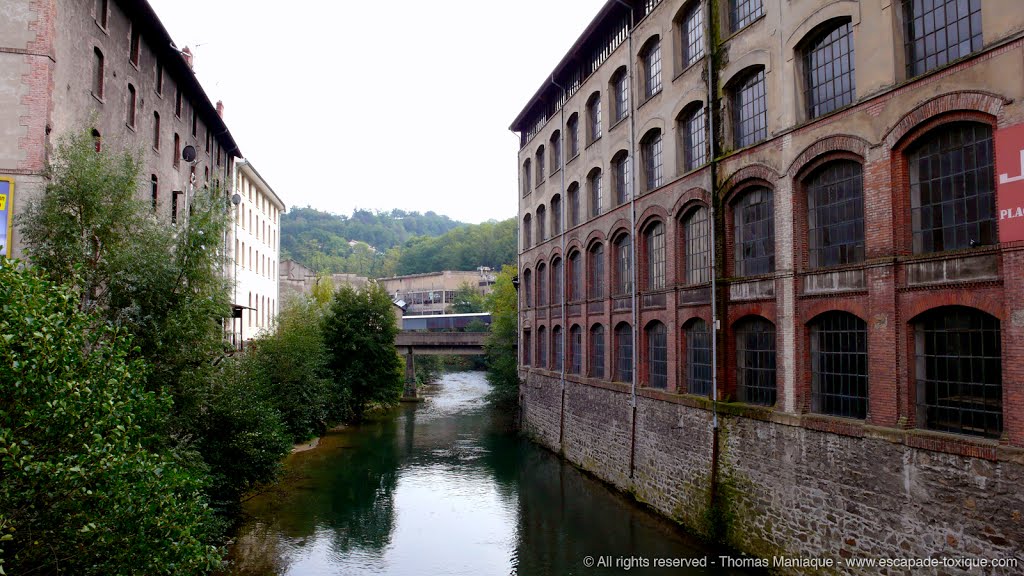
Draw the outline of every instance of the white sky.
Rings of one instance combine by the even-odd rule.
[[[212,101],[224,100],[225,121],[245,155],[288,206],[309,206],[338,214],[350,214],[353,208],[434,212],[470,223],[513,217],[517,211],[517,138],[507,127],[602,6],[605,0],[450,0],[439,2],[416,0],[292,0],[149,0],[179,48],[189,45],[195,55],[195,72]]]

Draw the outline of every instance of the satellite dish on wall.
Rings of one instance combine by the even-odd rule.
[[[196,157],[196,152],[195,148],[191,145],[186,145],[182,151],[182,158],[187,162],[191,163],[195,161]]]
[[[236,193],[232,195],[231,200],[232,204],[236,206],[240,204],[241,200],[241,196],[237,193]]]

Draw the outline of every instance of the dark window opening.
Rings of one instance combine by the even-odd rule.
[[[665,237],[665,229],[662,223],[658,222],[650,226],[646,234],[647,278],[647,290],[659,290],[664,288],[666,284],[666,260]]]
[[[733,207],[735,230],[735,267],[737,276],[749,276],[769,273],[774,271],[774,226],[773,199],[772,192],[766,188],[758,187],[747,191]]]
[[[569,342],[570,352],[569,373],[579,375],[582,371],[582,331],[579,325],[574,325],[570,330],[570,335]]]
[[[812,412],[861,419],[866,418],[868,397],[868,375],[867,332],[866,323],[850,313],[834,312],[825,315],[811,327],[812,395]]]
[[[653,388],[667,389],[668,371],[667,346],[667,331],[665,325],[660,322],[654,322],[647,330],[648,358],[648,385]]]
[[[662,175],[662,138],[660,130],[655,130],[644,139],[641,144],[641,150],[643,162],[646,190],[651,191],[661,186],[663,182]]]
[[[981,49],[983,44],[981,0],[903,0],[904,30],[908,78],[918,76]]]
[[[628,97],[629,89],[627,79],[627,74],[624,67],[619,69],[612,78],[611,85],[614,106],[613,109],[613,121],[617,122],[625,118],[628,112]]]
[[[763,15],[763,5],[762,0],[730,0],[729,4],[730,16],[730,32],[735,32],[743,28],[758,18]]]
[[[710,221],[707,208],[699,207],[689,212],[683,222],[685,262],[685,283],[691,285],[711,282],[711,252]]]
[[[92,92],[97,98],[102,99],[104,95],[104,58],[103,54],[99,48],[94,48],[93,78],[92,85]]]
[[[603,211],[603,195],[601,174],[599,170],[594,170],[588,178],[588,183],[590,191],[590,199],[591,217],[599,216]]]
[[[704,43],[703,14],[702,7],[699,2],[695,2],[686,12],[681,20],[680,27],[682,42],[682,60],[684,68],[691,65],[704,56]]]
[[[605,266],[603,244],[595,244],[590,251],[590,290],[589,297],[592,299],[600,299],[605,297]]]
[[[828,164],[814,173],[807,182],[809,253],[809,263],[812,268],[862,262],[865,257],[862,167],[857,162],[841,161]]]
[[[562,331],[560,326],[556,326],[552,329],[551,336],[551,344],[553,364],[552,370],[561,372],[563,366],[563,344]]]
[[[621,323],[616,327],[614,332],[615,338],[616,362],[614,380],[621,382],[632,382],[633,374],[633,341],[632,330],[629,324]]]
[[[136,122],[137,96],[135,87],[130,83],[128,86],[128,103],[126,119],[126,124],[134,129]]]
[[[855,100],[854,48],[851,22],[846,22],[819,37],[805,48],[804,63],[806,79],[805,96],[809,118],[815,118],[850,104]]]
[[[771,406],[776,401],[776,358],[775,327],[769,322],[761,318],[753,318],[741,322],[736,328],[737,380],[737,392],[739,400],[746,403]]]
[[[151,175],[151,204],[152,212],[156,213],[158,206],[158,177],[155,175]]]
[[[628,234],[622,234],[615,242],[616,275],[615,282],[615,291],[614,295],[618,296],[630,294],[632,291],[632,248],[631,239]]]
[[[683,117],[680,134],[683,146],[683,159],[684,171],[688,172],[697,168],[707,162],[708,151],[707,150],[706,119],[704,106],[694,106],[694,109]]]
[[[712,389],[712,372],[711,339],[707,325],[703,320],[697,319],[690,323],[685,332],[686,342],[687,393],[703,396],[710,396]]]
[[[131,26],[130,43],[130,51],[129,55],[130,59],[130,63],[137,67],[139,63],[141,48],[141,36],[134,24]]]
[[[605,378],[605,338],[603,325],[596,325],[590,329],[590,341],[589,376],[596,378]]]
[[[732,98],[734,138],[736,148],[743,148],[763,141],[767,136],[767,115],[765,81],[765,72],[760,68],[757,72],[750,74],[734,89]]]

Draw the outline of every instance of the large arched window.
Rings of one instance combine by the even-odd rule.
[[[547,334],[544,326],[540,326],[537,331],[537,367],[543,369],[548,369],[548,362],[547,351],[548,347]]]
[[[589,258],[589,293],[588,295],[590,299],[600,299],[606,297],[606,274],[605,257],[603,244],[598,242],[593,245],[588,252]]]
[[[774,405],[776,398],[776,358],[775,327],[771,322],[759,317],[753,317],[741,321],[735,326],[736,340],[737,374],[737,394],[740,401],[752,404]]]
[[[622,66],[612,75],[609,88],[612,96],[612,112],[613,125],[619,121],[625,118],[628,112],[628,102],[629,88],[626,67]]]
[[[667,388],[668,369],[667,348],[667,331],[665,325],[658,321],[653,321],[646,329],[648,384],[651,388]]]
[[[543,145],[538,147],[535,156],[536,178],[536,185],[538,186],[545,180],[545,150]]]
[[[812,412],[863,419],[867,415],[868,387],[867,327],[864,321],[847,312],[830,312],[818,317],[810,327],[811,340],[810,344],[812,383]]]
[[[812,268],[863,262],[865,255],[864,232],[864,202],[861,164],[851,161],[840,161],[827,164],[815,171],[806,181],[808,217],[809,263]]]
[[[569,302],[575,302],[582,301],[584,296],[583,283],[583,261],[579,250],[573,250],[568,257],[569,272],[568,276],[569,280]]]
[[[612,158],[613,178],[613,191],[616,207],[625,203],[630,199],[631,178],[630,173],[629,158],[628,154],[625,150],[621,150]]]
[[[570,330],[569,335],[569,360],[568,373],[577,375],[582,373],[582,328],[578,325],[573,325]]]
[[[664,288],[666,284],[666,267],[665,228],[662,222],[654,222],[646,229],[644,237],[645,243],[646,269],[646,290],[659,290]]]
[[[552,366],[552,370],[561,372],[563,365],[563,338],[561,326],[555,325],[552,330],[551,334]]]
[[[548,305],[547,296],[547,268],[544,263],[538,264],[536,269],[537,277],[537,295],[536,293],[537,306],[542,307]]]
[[[852,103],[856,98],[854,66],[854,48],[851,22],[848,20],[819,31],[805,43],[803,50],[803,61],[805,80],[805,101],[809,118],[816,118]]]
[[[684,283],[688,285],[702,284],[711,281],[711,245],[710,220],[707,207],[700,206],[686,212],[682,220]]]
[[[522,195],[525,196],[529,194],[532,190],[532,183],[531,161],[528,157],[523,163],[521,179],[522,183]]]
[[[523,273],[523,283],[524,305],[527,309],[533,307],[532,283],[533,283],[532,273],[530,269],[526,269]]]
[[[681,69],[688,67],[704,56],[704,39],[703,8],[700,1],[694,1],[689,4],[678,19],[677,24],[681,50]]]
[[[562,228],[562,207],[561,196],[556,194],[551,200],[551,225],[552,235],[555,236],[561,234]]]
[[[747,190],[733,205],[735,248],[735,272],[737,276],[751,276],[774,272],[774,219],[772,191],[764,187],[754,187]]]
[[[603,211],[603,196],[601,170],[595,168],[588,176],[587,181],[589,190],[590,210],[591,217],[599,216]]]
[[[981,0],[931,0],[923,3],[919,0],[903,0],[907,74],[908,78],[920,75],[958,59],[982,48],[983,40]]]
[[[550,170],[552,174],[556,172],[561,168],[562,162],[562,153],[561,132],[557,129],[552,135],[549,142],[550,156]]]
[[[532,218],[530,214],[526,214],[523,219],[523,225],[522,229],[523,239],[523,250],[530,248],[532,244]]]
[[[767,139],[767,113],[765,75],[764,68],[757,68],[738,79],[733,85],[731,91],[731,99],[734,145],[737,149],[753,145]]]
[[[915,361],[917,409],[917,426],[927,429],[998,438],[1003,430],[1001,368],[1002,364],[1000,323],[998,319],[974,309],[953,306],[940,308],[926,313],[915,322]]]
[[[601,121],[601,107],[600,92],[595,92],[588,100],[586,108],[587,116],[587,143],[589,144],[600,138],[602,134]]]
[[[613,292],[614,296],[629,295],[632,291],[632,244],[629,234],[624,233],[617,237],[614,243],[615,269]]]
[[[708,154],[707,145],[707,130],[705,109],[702,103],[696,103],[686,107],[677,119],[677,125],[680,142],[682,172],[690,172],[706,163]]]
[[[929,133],[908,152],[913,250],[915,254],[944,251],[994,243],[996,239],[996,225],[992,133],[991,128],[983,124],[965,122],[946,125]]]
[[[688,393],[703,396],[710,396],[712,387],[712,372],[711,339],[707,324],[702,319],[696,319],[687,324],[685,331],[686,357],[686,384]]]
[[[550,300],[552,305],[561,305],[563,298],[563,279],[562,260],[558,257],[554,257],[551,263],[551,295]]]
[[[615,363],[614,380],[621,382],[632,382],[633,374],[633,338],[631,326],[624,322],[617,325],[614,330],[615,350]]]
[[[647,42],[640,52],[640,57],[643,73],[643,91],[645,99],[650,98],[661,91],[661,61],[660,38],[656,35]]]
[[[595,324],[590,330],[589,344],[588,373],[590,377],[601,378],[605,378],[605,333],[604,326],[600,324]]]
[[[542,243],[547,239],[546,232],[546,210],[543,204],[536,209],[536,240],[538,244]]]
[[[567,137],[568,159],[575,158],[579,153],[579,118],[577,113],[573,113],[568,119],[566,124],[567,130]]]
[[[641,151],[643,171],[643,179],[646,191],[651,191],[661,186],[663,182],[662,156],[662,137],[660,129],[653,129],[648,132],[641,141]]]
[[[580,216],[580,203],[579,184],[576,182],[572,182],[568,187],[567,191],[568,203],[568,225],[570,228],[578,225],[581,223]]]

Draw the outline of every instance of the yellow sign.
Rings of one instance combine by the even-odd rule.
[[[13,229],[13,204],[14,180],[11,178],[6,178],[0,177],[0,256],[10,256],[10,251],[9,247],[12,243]]]

